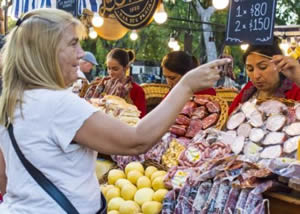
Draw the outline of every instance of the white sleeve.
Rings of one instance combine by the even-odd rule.
[[[78,131],[85,121],[87,119],[95,112],[99,110],[90,104],[85,100],[70,92],[67,93],[64,93],[64,96],[62,96],[57,100],[53,115],[52,120],[49,125],[50,125],[50,131],[52,140],[60,146],[64,152],[68,152],[67,148],[70,144],[75,136],[77,131]]]

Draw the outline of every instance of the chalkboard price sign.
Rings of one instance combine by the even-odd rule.
[[[260,45],[265,44],[272,44],[273,40],[273,33],[276,5],[276,0],[230,0],[230,8],[228,18],[225,44],[232,45],[244,43]]]
[[[64,10],[71,13],[73,16],[77,16],[77,0],[57,0],[57,8],[60,9]]]

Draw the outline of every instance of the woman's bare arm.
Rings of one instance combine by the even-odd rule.
[[[143,153],[150,149],[155,144],[174,122],[176,117],[184,105],[195,91],[212,87],[219,78],[219,71],[218,67],[231,61],[227,59],[221,59],[198,67],[187,73],[172,90],[160,105],[153,110],[140,121],[136,127],[131,127],[124,123],[100,112],[95,113],[89,118],[86,121],[76,134],[75,141],[81,144],[100,152],[104,154],[114,154],[133,155]]]
[[[3,196],[6,192],[7,179],[5,171],[5,162],[3,154],[1,150],[0,148],[0,191]]]

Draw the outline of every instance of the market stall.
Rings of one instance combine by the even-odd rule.
[[[248,102],[238,108],[222,126],[222,108],[215,107],[222,105],[222,101],[208,96],[193,97],[193,98],[184,108],[178,117],[176,123],[154,147],[145,154],[137,156],[110,156],[115,164],[114,168],[106,173],[101,181],[103,192],[109,202],[109,210],[117,210],[122,213],[119,205],[124,200],[130,201],[129,210],[133,213],[141,211],[145,213],[265,213],[283,213],[279,210],[285,210],[285,213],[296,213],[299,208],[299,178],[300,162],[296,160],[299,138],[300,105],[292,101],[283,99]],[[198,121],[203,108],[199,103],[209,107],[202,123],[206,125],[205,118],[210,117],[209,111],[219,111],[218,120],[211,124],[217,128],[209,128],[203,126],[192,135],[189,134],[189,126],[183,134],[183,123],[193,127],[192,120],[197,116]],[[127,198],[123,188],[123,183],[135,186],[130,190],[132,197]],[[148,210],[147,206],[152,206],[156,208]],[[107,189],[113,188],[110,192],[107,196]],[[213,109],[209,106],[214,102]],[[197,105],[191,104],[197,100]],[[193,115],[190,119],[187,115]]]

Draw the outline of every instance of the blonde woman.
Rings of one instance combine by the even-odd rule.
[[[218,67],[229,62],[225,60],[218,60],[196,68],[184,76],[164,101],[154,110],[143,118],[136,127],[131,127],[120,121],[100,112],[84,100],[67,90],[68,86],[76,80],[79,61],[84,53],[79,44],[80,35],[83,31],[83,25],[68,13],[55,9],[38,9],[25,14],[8,36],[4,49],[3,56],[5,63],[3,69],[3,93],[0,99],[0,175],[7,178],[7,183],[1,180],[1,191],[4,195],[3,201],[0,205],[0,213],[14,213],[31,214],[35,213],[52,214],[66,213],[62,207],[37,183],[24,167],[17,155],[8,132],[8,128],[13,127],[13,133],[17,143],[25,158],[44,174],[66,197],[75,208],[77,213],[92,214],[105,212],[105,201],[101,196],[97,179],[94,170],[97,151],[105,154],[134,155],[146,152],[166,132],[185,103],[194,92],[206,88],[212,87],[219,78]]]

